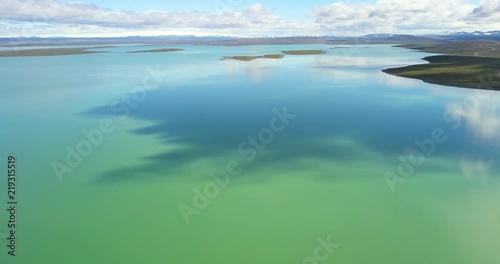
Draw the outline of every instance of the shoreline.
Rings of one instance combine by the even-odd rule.
[[[408,66],[382,69],[381,71],[390,75],[403,78],[417,79],[429,84],[433,84],[459,88],[476,89],[500,90],[500,46],[498,42],[474,42],[452,43],[444,45],[431,46],[427,45],[402,45],[394,46],[414,50],[421,52],[441,54],[424,57],[421,59],[429,63],[406,65]],[[495,48],[498,44],[499,48]]]

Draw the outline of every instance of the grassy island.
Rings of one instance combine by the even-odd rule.
[[[322,54],[326,54],[327,52],[323,50],[289,50],[287,51],[281,51],[285,54],[290,55],[311,55]]]
[[[45,49],[32,49],[20,50],[0,51],[0,57],[12,57],[35,56],[51,56],[70,55],[87,54],[100,53],[104,53],[106,52],[94,51],[89,51],[88,48],[49,48]]]
[[[426,64],[415,65],[398,68],[386,69],[383,72],[397,76],[422,80],[427,83],[467,88],[500,90],[500,59],[474,56],[461,56],[439,55],[423,58],[430,63]]]
[[[227,56],[222,58],[221,60],[225,60],[230,59],[242,61],[252,61],[256,59],[264,58],[269,59],[281,59],[285,56],[282,54],[269,54],[269,55],[251,56]]]
[[[157,49],[149,50],[131,51],[127,53],[156,53],[171,52],[182,51],[185,49],[173,48],[166,48],[164,49]]]

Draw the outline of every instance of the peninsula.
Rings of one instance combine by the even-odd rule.
[[[429,63],[403,67],[384,69],[383,72],[397,76],[422,80],[427,83],[466,88],[500,90],[500,43],[495,41],[466,41],[462,42],[454,42],[435,45],[401,45],[397,47],[409,48],[424,52],[444,54],[445,55],[429,56],[422,59]]]

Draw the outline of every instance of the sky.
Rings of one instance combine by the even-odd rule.
[[[79,1],[61,0],[0,0],[0,37],[36,36],[43,37],[59,36],[78,37],[153,36],[158,35],[196,35],[200,36],[213,35],[251,37],[296,36],[355,36],[384,33],[397,34],[431,34],[447,32],[500,30],[500,0],[416,0],[412,1],[396,0],[348,0],[344,1],[326,0],[297,1],[269,0],[175,0],[83,0]]]

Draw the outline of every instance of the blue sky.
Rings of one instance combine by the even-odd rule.
[[[98,36],[161,35],[220,35],[253,37],[303,35],[311,36],[326,35],[359,35],[381,33],[425,34],[455,31],[496,30],[500,29],[500,0],[422,0],[416,1],[394,0],[348,0],[344,1],[326,0],[299,1],[265,0],[216,0],[162,1],[144,0],[140,1],[126,0],[1,0],[0,5],[0,36],[82,36],[89,37]]]

